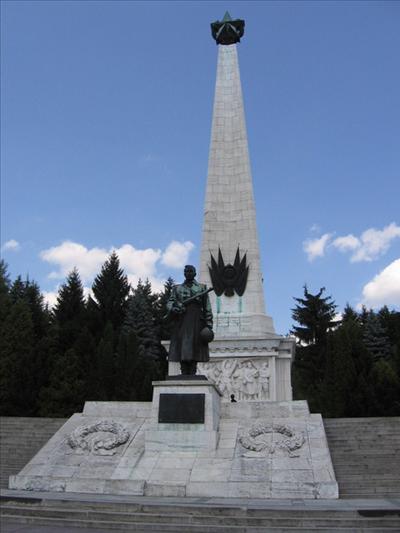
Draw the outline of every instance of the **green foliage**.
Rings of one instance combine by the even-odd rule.
[[[29,307],[26,301],[20,299],[13,304],[3,324],[0,345],[0,411],[1,415],[22,416],[33,415],[35,411],[36,399],[34,348],[35,340],[33,323]]]
[[[156,315],[156,319],[160,329],[160,336],[162,340],[170,340],[171,336],[172,326],[173,328],[172,318],[171,314],[168,314],[167,303],[171,295],[173,287],[175,284],[174,280],[170,276],[165,283],[163,292],[159,295],[157,312]]]
[[[0,260],[0,331],[1,333],[1,328],[8,313],[11,304],[10,295],[10,288],[11,284],[10,277],[8,273],[7,266],[4,260]]]
[[[391,346],[386,330],[382,324],[379,316],[372,311],[370,311],[364,323],[364,344],[372,355],[374,360],[383,359],[389,359],[392,353]]]
[[[321,288],[317,294],[312,295],[304,285],[304,298],[295,298],[297,305],[292,311],[292,317],[301,325],[292,327],[292,333],[297,337],[298,345],[293,366],[293,385],[295,398],[306,397],[313,411],[320,411],[322,404],[323,386],[326,363],[327,339],[328,331],[338,324],[334,320],[336,306],[330,297],[321,297],[326,288]]]
[[[292,331],[300,333],[301,343],[297,346],[295,358],[292,369],[292,381],[295,399],[307,399],[311,410],[321,412],[325,417],[400,416],[400,313],[383,308],[377,313],[364,307],[359,314],[348,305],[344,309],[341,321],[336,323],[328,319],[330,314],[333,319],[334,306],[330,306],[328,314],[315,311],[323,308],[321,292],[317,295],[295,300],[302,304],[296,307],[293,313],[294,320],[301,320],[300,327],[294,327]],[[322,316],[320,324],[316,318]],[[329,305],[334,302],[324,300]]]
[[[85,394],[85,383],[82,370],[82,361],[72,347],[64,353],[56,355],[49,386],[42,389],[41,394],[41,404],[40,415],[50,417],[64,417],[69,416],[75,412],[81,412],[86,399]]]
[[[115,350],[114,348],[116,335],[112,323],[108,322],[96,350],[95,360],[96,362],[97,385],[95,391],[98,400],[106,401],[113,400],[116,388],[115,377]]]
[[[319,345],[325,342],[327,331],[337,324],[333,319],[335,315],[336,306],[330,296],[323,298],[322,295],[326,288],[322,287],[318,293],[314,295],[308,292],[307,286],[304,286],[304,298],[294,298],[298,303],[292,311],[292,316],[294,320],[300,324],[300,326],[294,326],[291,331],[298,339],[300,343]]]
[[[127,278],[120,266],[119,260],[117,255],[114,251],[101,268],[101,272],[95,279],[92,288],[94,300],[91,300],[92,311],[95,316],[96,329],[102,333],[106,326],[110,322],[115,331],[119,331],[124,320],[127,307],[127,300],[130,288]]]
[[[30,416],[36,414],[39,404],[39,392],[48,380],[48,345],[47,338],[49,331],[49,315],[37,284],[28,280],[24,281],[19,276],[11,285],[3,263],[1,277],[2,297],[0,301],[0,314],[2,318],[0,329],[0,333],[1,405],[1,413],[16,416],[23,415]]]
[[[160,310],[160,296],[152,293],[150,282],[147,280],[144,284],[140,281],[130,297],[122,334],[126,339],[121,339],[122,346],[129,346],[128,339],[135,338],[135,351],[130,352],[135,370],[132,383],[134,390],[135,397],[143,401],[151,399],[152,391],[150,377],[154,380],[163,379],[167,371],[166,352],[161,343]]]
[[[133,291],[133,293],[129,299],[127,313],[124,325],[124,332],[134,331],[142,347],[147,358],[157,361],[161,361],[164,357],[164,353],[160,341],[160,329],[157,319],[158,295],[152,293],[150,282],[147,280],[144,285],[139,279],[137,287]]]

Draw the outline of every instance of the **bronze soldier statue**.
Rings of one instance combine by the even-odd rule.
[[[181,284],[174,286],[167,304],[168,313],[172,315],[175,323],[172,332],[169,353],[169,362],[180,362],[182,375],[195,375],[197,368],[197,362],[209,362],[209,349],[208,344],[213,338],[213,317],[208,294],[212,289],[207,289],[206,285],[195,281],[196,269],[191,265],[186,265],[184,271],[185,281]]]

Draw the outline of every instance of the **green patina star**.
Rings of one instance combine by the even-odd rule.
[[[243,36],[244,32],[245,21],[241,19],[232,20],[227,10],[222,21],[216,21],[211,24],[211,28],[212,36],[215,40],[217,44],[226,45],[234,44],[240,42],[240,38]]]

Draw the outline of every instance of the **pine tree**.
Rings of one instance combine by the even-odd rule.
[[[115,393],[117,390],[117,385],[115,377],[116,368],[115,355],[115,332],[112,323],[108,322],[106,326],[102,337],[97,347],[95,359],[96,361],[97,385],[95,389],[96,399],[104,401],[110,401],[115,399]]]
[[[19,275],[9,289],[9,299],[10,305],[8,319],[19,309],[24,309],[21,319],[25,316],[27,327],[27,332],[21,332],[22,336],[20,340],[13,336],[13,326],[11,326],[11,340],[10,331],[6,331],[7,318],[4,322],[4,332],[1,336],[8,340],[8,349],[10,354],[13,350],[13,343],[15,343],[15,354],[10,360],[10,365],[16,364],[16,373],[24,376],[29,384],[29,391],[21,392],[18,410],[20,415],[31,416],[36,415],[39,407],[39,394],[42,387],[49,381],[49,360],[48,341],[50,316],[46,307],[38,285],[28,279],[24,282]],[[29,348],[25,359],[16,359],[16,354],[20,352],[20,343],[26,334],[30,339]],[[27,371],[18,369],[22,360],[26,366]],[[22,327],[21,323],[17,322],[16,326]],[[26,314],[30,315],[28,321],[26,318]],[[25,408],[22,407],[25,401]]]
[[[0,343],[0,414],[8,416],[32,416],[36,413],[37,391],[35,380],[36,371],[34,355],[35,337],[33,324],[30,310],[26,301],[20,299],[12,305],[3,325]]]
[[[116,380],[118,387],[116,398],[120,401],[134,401],[141,400],[140,389],[142,384],[139,383],[138,374],[140,365],[142,361],[141,357],[143,349],[134,331],[121,332],[117,351],[116,366]]]
[[[2,325],[7,315],[11,304],[10,295],[10,289],[11,283],[7,265],[4,260],[0,260],[0,336]]]
[[[367,416],[370,412],[374,400],[370,383],[371,358],[362,341],[362,329],[359,322],[354,316],[352,320],[348,315],[339,328],[329,335],[326,354],[326,363],[323,387],[323,400],[321,404],[321,409],[323,416],[332,417],[344,417]]]
[[[89,297],[87,302],[88,324],[94,339],[96,347],[94,361],[94,374],[89,387],[90,393],[98,400],[109,400],[116,399],[115,394],[118,394],[118,385],[116,381],[117,355],[118,341],[125,317],[128,303],[128,296],[130,288],[127,278],[120,266],[117,254],[113,252],[103,266],[100,273],[95,279],[92,288],[94,298]]]
[[[78,336],[85,324],[85,303],[83,287],[78,271],[75,268],[67,277],[66,282],[60,288],[58,294],[56,303],[53,310],[54,324],[57,328],[59,343],[58,349],[59,353],[63,353],[74,346]]]
[[[374,364],[371,374],[371,378],[374,384],[375,408],[372,414],[374,416],[400,416],[400,378],[392,366],[387,360],[380,358]]]
[[[127,300],[130,288],[127,278],[120,266],[119,260],[117,255],[114,251],[103,265],[100,273],[95,279],[92,288],[94,298],[96,317],[98,325],[98,331],[102,332],[106,326],[106,324],[110,322],[114,330],[118,331],[123,323],[127,307]]]
[[[139,280],[137,287],[133,290],[133,294],[129,297],[127,314],[124,323],[124,332],[134,331],[139,341],[143,346],[148,357],[152,358],[156,360],[160,357],[160,333],[156,321],[156,311],[157,295],[152,293],[150,281],[146,280],[144,284]]]
[[[22,277],[18,276],[11,285],[9,293],[12,303],[18,302],[17,301],[25,298],[26,290],[26,283],[22,281]]]
[[[42,389],[40,397],[41,403],[40,415],[50,417],[67,417],[76,412],[81,412],[86,399],[85,394],[86,389],[83,377],[82,366],[80,357],[76,354],[73,347],[64,353],[57,354],[54,364],[53,371],[48,387]]]
[[[323,384],[325,372],[327,341],[328,331],[338,325],[334,320],[336,306],[330,297],[322,297],[325,288],[321,288],[316,295],[309,293],[305,285],[304,290],[304,298],[294,298],[298,303],[292,311],[292,318],[300,324],[300,326],[294,326],[291,331],[298,339],[292,371],[292,382],[295,399],[307,399],[312,411],[321,412],[323,393]]]
[[[342,324],[349,322],[353,322],[361,324],[361,321],[359,316],[357,312],[347,303],[343,311],[341,321]]]
[[[74,269],[67,277],[66,282],[60,287],[53,313],[51,336],[51,358],[52,362],[49,382],[42,392],[40,399],[40,412],[42,416],[69,416],[81,408],[84,400],[89,399],[88,395],[94,387],[93,382],[95,348],[93,340],[86,324],[86,312],[83,288],[78,271]]]
[[[160,330],[160,336],[162,340],[170,340],[172,328],[173,327],[172,318],[167,309],[167,303],[171,295],[175,282],[170,276],[164,284],[164,290],[159,295],[157,305],[156,321],[158,326]]]
[[[301,325],[299,326],[294,326],[291,331],[299,340],[299,342],[307,345],[311,344],[318,345],[326,341],[326,336],[329,329],[337,325],[337,321],[332,320],[335,315],[336,305],[332,300],[331,296],[323,298],[322,294],[325,290],[324,286],[316,295],[309,293],[306,286],[304,286],[304,294],[305,298],[294,298],[298,303],[292,311],[292,318]]]
[[[166,352],[161,343],[161,334],[159,322],[158,295],[152,293],[151,284],[147,279],[144,284],[139,280],[138,284],[133,293],[129,299],[128,309],[124,325],[124,333],[134,331],[136,336],[144,351],[146,357],[153,360],[160,368],[161,375],[152,377],[155,379],[162,376],[165,370],[166,360]]]
[[[135,400],[146,401],[151,400],[152,389],[151,382],[158,379],[163,379],[166,373],[166,349],[161,345],[159,317],[160,313],[159,295],[152,293],[151,285],[148,279],[144,284],[140,281],[129,298],[127,314],[120,337],[116,362],[117,372],[121,377],[117,381],[125,383],[124,388],[118,388],[118,399],[125,399],[126,395]],[[124,368],[126,373],[124,377],[120,375]]]
[[[324,417],[343,417],[345,413],[351,388],[354,384],[356,377],[355,369],[352,354],[352,347],[351,338],[346,327],[342,327],[329,336],[326,354],[326,362],[324,380],[322,391],[322,395],[321,410]]]
[[[374,360],[383,359],[390,360],[392,353],[392,351],[389,339],[386,331],[377,315],[371,310],[369,313],[364,325],[364,344],[372,355]]]

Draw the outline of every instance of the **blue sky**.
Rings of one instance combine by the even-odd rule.
[[[238,47],[254,186],[267,308],[279,333],[289,332],[294,296],[301,296],[304,283],[314,292],[324,285],[341,310],[345,304],[400,308],[400,2],[232,2],[2,1],[2,89],[1,96],[2,254],[12,275],[30,275],[51,298],[70,268],[76,263],[88,288],[110,250],[115,246],[132,281],[149,276],[156,288],[169,275],[180,281],[182,264],[187,261],[198,264],[218,47],[210,36],[210,22],[223,17],[225,10],[246,21],[245,35]]]

